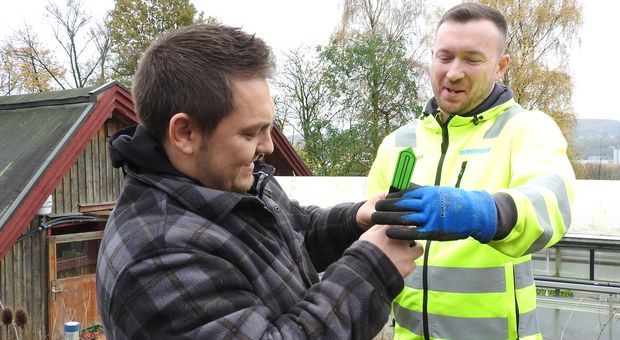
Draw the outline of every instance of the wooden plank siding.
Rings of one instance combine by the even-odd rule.
[[[46,339],[49,328],[49,279],[48,238],[46,232],[40,231],[21,241],[17,241],[0,262],[0,298],[4,306],[13,309],[13,316],[19,307],[27,312],[28,321],[24,329],[19,329],[20,339]],[[53,207],[52,211],[54,215],[66,215],[79,213],[81,205],[93,205],[114,202],[119,194],[123,178],[122,170],[112,168],[107,145],[107,137],[126,125],[111,117],[99,130],[53,192]],[[0,324],[0,340],[16,339],[13,327],[5,327]],[[30,230],[38,228],[40,218],[35,216],[30,225]]]
[[[111,167],[107,145],[107,139],[110,134],[107,127],[111,126],[111,130],[116,130],[118,122],[111,119],[102,126],[72,167],[70,172],[65,175],[61,183],[56,189],[54,195],[54,214],[60,214],[78,213],[80,205],[89,205],[115,201],[122,183],[122,171]]]
[[[105,156],[106,168],[113,169],[110,157],[109,149],[107,146],[107,139],[119,130],[128,125],[116,120],[110,119],[106,124],[106,139]],[[112,183],[112,187],[107,189],[112,192],[112,197],[117,197],[120,195],[120,191],[121,185],[114,185],[114,183],[122,183],[123,177],[122,171],[112,171],[106,173],[107,177],[106,183]]]
[[[20,339],[42,340],[47,338],[48,308],[48,282],[47,278],[48,266],[48,251],[47,238],[45,232],[39,232],[23,240],[16,242],[0,264],[0,297],[5,308],[11,308],[15,320],[15,310],[22,309],[27,313],[28,319],[24,328],[17,328]],[[0,340],[15,339],[15,330],[11,327],[1,326],[0,331]],[[38,227],[38,219],[34,219],[30,224],[31,229]]]

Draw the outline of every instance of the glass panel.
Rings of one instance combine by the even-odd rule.
[[[531,259],[533,274],[535,275],[554,276],[558,276],[555,264],[555,248],[551,248],[532,254],[532,259]]]
[[[611,250],[596,250],[594,260],[595,264],[594,273],[594,278],[595,280],[620,282],[620,270],[617,268],[620,268],[620,252]]]
[[[534,275],[541,275],[568,278],[589,279],[589,250],[585,249],[574,249],[561,247],[563,248],[551,248],[532,255],[532,267]]]
[[[79,276],[89,274],[94,274],[96,270],[96,265],[101,239],[92,239],[90,240],[76,241],[74,242],[58,243],[56,247],[56,256],[57,279]]]
[[[540,301],[537,309],[537,313],[544,340],[553,340],[557,339],[568,340],[599,339],[607,340],[615,339],[620,330],[620,315],[614,312],[613,307],[604,304],[596,305],[597,301],[589,301],[581,298],[578,302],[571,305],[567,305],[562,303],[558,305],[544,301]]]

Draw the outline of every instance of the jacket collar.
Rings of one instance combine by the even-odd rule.
[[[480,114],[485,112],[492,108],[502,104],[513,98],[513,91],[507,86],[495,83],[494,87],[489,96],[479,105],[471,111],[465,114],[452,116],[450,121],[454,121],[453,124],[461,125],[461,123],[470,122],[476,126],[480,120],[491,118],[482,116]],[[434,97],[428,101],[423,113],[426,116],[431,115],[436,118],[440,112],[440,110]]]
[[[275,167],[261,162],[255,162],[254,175],[254,182],[250,190],[245,193],[229,192],[217,190],[205,187],[196,181],[180,173],[170,162],[162,146],[147,133],[143,126],[139,125],[120,130],[112,136],[108,142],[110,149],[110,156],[113,166],[117,168],[122,167],[127,174],[150,186],[162,191],[179,202],[189,210],[204,216],[213,221],[218,222],[225,218],[238,203],[245,201],[255,201],[268,192],[267,185],[275,172]]]
[[[110,137],[108,142],[112,164],[115,168],[119,168],[126,164],[135,168],[151,172],[168,174],[178,176],[183,176],[170,162],[162,145],[151,137],[142,125],[137,125],[120,130]]]

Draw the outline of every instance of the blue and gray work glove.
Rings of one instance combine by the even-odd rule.
[[[497,226],[497,215],[496,206],[492,195],[484,191],[469,191],[458,188],[441,186],[419,186],[414,184],[408,189],[388,194],[386,198],[378,201],[376,205],[376,212],[372,214],[371,218],[374,224],[404,225],[408,227],[393,227],[387,230],[387,234],[390,238],[410,240],[423,239],[446,241],[451,240],[464,239],[470,236],[482,243],[488,243],[495,237]]]

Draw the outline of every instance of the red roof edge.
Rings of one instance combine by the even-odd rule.
[[[92,138],[112,113],[120,114],[134,123],[139,123],[130,92],[117,83],[114,82],[103,86],[91,93],[97,97],[94,107],[75,135],[71,139],[65,147],[51,163],[32,189],[25,197],[23,201],[9,219],[0,233],[0,260],[4,257],[35,215],[47,198],[61,181],[64,176],[86,147]],[[311,176],[311,173],[282,132],[278,129],[272,129],[271,135],[275,147],[279,149],[294,171],[295,175],[304,176]]]
[[[295,152],[293,147],[286,138],[284,134],[278,129],[274,128],[271,132],[272,139],[275,147],[279,149],[286,161],[291,165],[292,169],[296,175],[301,176],[312,176],[311,172],[306,166],[297,153]]]
[[[113,83],[111,86],[107,86],[101,93],[95,93],[98,99],[89,115],[65,147],[51,163],[32,189],[25,197],[23,201],[6,223],[4,229],[0,234],[0,259],[3,258],[30,222],[47,198],[61,181],[64,176],[83,151],[105,121],[113,112],[117,112],[137,123],[138,119],[133,110],[133,104],[129,92],[117,83]]]

